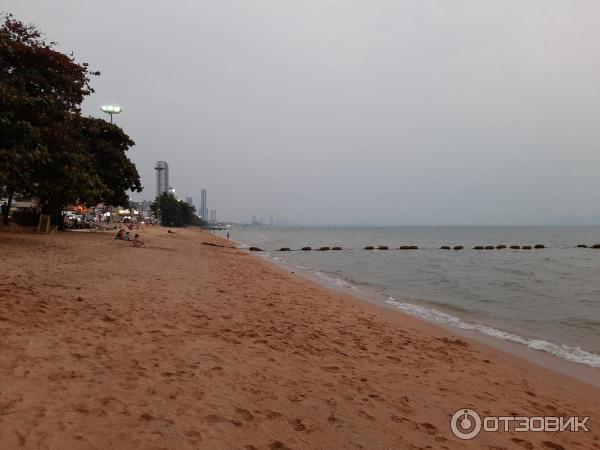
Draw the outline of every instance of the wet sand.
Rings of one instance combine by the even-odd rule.
[[[396,448],[600,448],[600,389],[416,319],[327,289],[237,249],[202,245],[202,241],[228,245],[222,239],[194,230],[178,230],[172,235],[159,227],[139,233],[150,247],[138,249],[105,233],[65,233],[48,236],[0,232],[0,448],[60,449],[315,448],[331,449],[344,448],[389,449]],[[450,417],[459,408],[471,408],[484,415],[591,416],[588,433],[483,433],[471,441],[462,441],[451,435]]]

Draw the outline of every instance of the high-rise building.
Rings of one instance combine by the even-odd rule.
[[[185,198],[185,202],[191,205],[193,205],[193,200],[192,196],[188,196],[186,197]]]
[[[210,212],[210,222],[214,224],[215,223],[217,223],[216,209],[211,209]]]
[[[167,162],[163,161],[157,161],[155,166],[156,176],[156,197],[160,196],[163,192],[167,192],[169,189],[169,168]]]
[[[201,192],[200,217],[201,216],[204,220],[208,221],[209,217],[208,216],[207,197],[207,193],[206,188],[202,187]]]

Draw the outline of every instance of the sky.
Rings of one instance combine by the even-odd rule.
[[[100,105],[117,104],[125,109],[116,121],[137,143],[129,154],[139,170],[145,190],[135,198],[153,199],[156,193],[154,166],[157,159],[169,162],[171,183],[181,197],[192,196],[197,205],[202,185],[208,189],[208,208],[217,210],[218,219],[248,223],[252,216],[280,219],[281,223],[311,225],[470,225],[600,223],[600,3],[596,0],[413,0],[296,0],[105,0],[98,2],[79,0],[3,0],[0,9],[40,28],[50,40],[103,74],[92,81],[96,92],[84,101],[83,113],[101,117]]]

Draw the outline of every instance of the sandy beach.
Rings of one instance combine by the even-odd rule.
[[[600,389],[406,315],[391,311],[325,288],[275,266],[243,250],[204,245],[210,243],[233,245],[218,237],[195,230],[177,230],[170,235],[165,228],[151,228],[139,232],[149,248],[132,248],[129,243],[112,240],[112,233],[67,232],[44,236],[27,233],[0,232],[0,449],[318,449],[491,448],[600,449]],[[466,442],[455,437],[450,430],[450,417],[460,408],[470,408],[484,415],[553,416],[590,416],[588,432],[484,433]]]

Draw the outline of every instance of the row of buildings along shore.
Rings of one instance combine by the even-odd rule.
[[[65,208],[62,214],[65,228],[95,228],[100,224],[116,223],[125,221],[155,223],[156,219],[152,215],[152,205],[156,197],[165,192],[169,192],[175,195],[175,189],[170,185],[169,172],[169,164],[165,161],[157,161],[155,166],[156,176],[156,196],[149,200],[136,201],[130,200],[128,205],[113,206],[100,204],[96,205],[71,205]],[[1,214],[8,210],[9,218],[17,224],[25,226],[38,226],[43,209],[36,199],[21,197],[16,195],[8,207],[8,198],[0,198]],[[196,213],[211,226],[218,225],[216,209],[208,209],[206,188],[202,187],[200,191],[200,205],[194,205],[193,196],[187,196],[182,200],[196,207]]]

